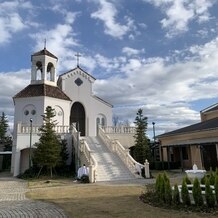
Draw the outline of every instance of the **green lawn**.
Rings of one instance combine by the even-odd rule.
[[[29,186],[32,190],[26,194],[27,196],[33,199],[46,201],[55,203],[65,211],[70,217],[77,218],[107,218],[111,217],[126,218],[171,218],[189,218],[206,217],[217,218],[218,214],[208,214],[194,213],[164,209],[151,206],[140,201],[138,197],[141,193],[145,191],[145,187],[138,185],[117,185],[83,184],[74,183],[70,180],[59,180],[47,182],[38,180],[36,181],[29,182]]]

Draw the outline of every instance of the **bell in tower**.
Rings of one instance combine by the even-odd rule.
[[[44,49],[38,52],[34,53],[31,57],[32,66],[31,73],[31,84],[45,84],[52,85],[56,86],[56,66],[58,59],[58,58],[47,50],[45,46]]]

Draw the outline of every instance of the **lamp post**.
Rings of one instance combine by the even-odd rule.
[[[31,164],[32,160],[31,154],[32,142],[32,123],[33,121],[31,117],[30,122],[30,145],[29,149],[30,147],[29,152],[29,170],[31,168]]]
[[[80,154],[79,148],[80,146],[80,130],[79,121],[77,121],[77,165],[76,163],[77,167],[77,170],[76,168],[77,172],[80,166],[80,156],[79,158]]]
[[[156,138],[155,133],[155,122],[152,122],[153,128],[153,147],[152,151],[153,161],[155,161],[155,148],[156,150],[155,145],[156,147],[155,140],[155,136]]]
[[[153,138],[155,144],[155,136],[156,138],[155,133],[155,122],[152,122],[153,128]]]

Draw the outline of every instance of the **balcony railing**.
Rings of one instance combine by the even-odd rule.
[[[18,123],[17,126],[17,133],[20,134],[30,134],[31,130],[33,134],[35,134],[40,133],[39,128],[42,126],[30,126],[24,125],[20,123]],[[60,133],[69,133],[70,131],[70,127],[68,126],[55,126],[54,129],[55,132],[59,134]]]
[[[135,134],[135,127],[121,126],[116,127],[114,126],[108,126],[106,127],[101,127],[107,135],[108,134]]]

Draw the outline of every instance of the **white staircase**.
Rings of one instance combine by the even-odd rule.
[[[97,171],[96,181],[111,181],[124,180],[128,180],[135,179],[136,178],[125,165],[122,161],[115,153],[111,152],[108,148],[102,141],[99,137],[85,137],[85,141],[86,141],[94,157],[98,164]]]

